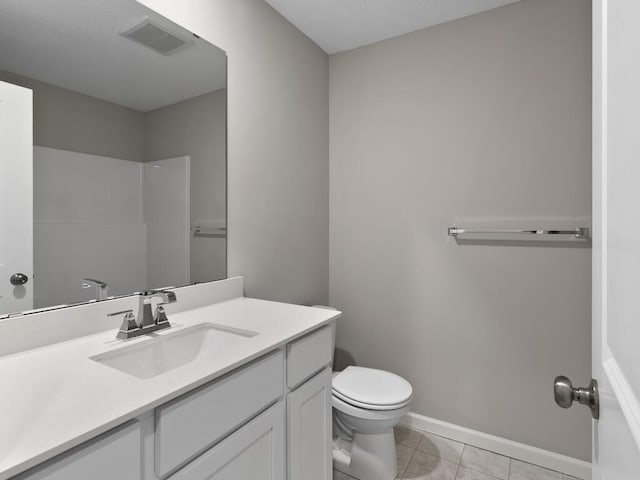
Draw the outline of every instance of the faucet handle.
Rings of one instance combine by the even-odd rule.
[[[117,338],[121,339],[125,339],[130,338],[131,332],[139,329],[140,328],[136,320],[133,310],[126,310],[124,311],[116,312],[106,315],[109,317],[115,316],[124,315],[123,320],[117,335]]]
[[[156,314],[156,325],[166,324],[166,325],[170,326],[170,323],[165,310],[164,306],[160,305],[157,307]]]

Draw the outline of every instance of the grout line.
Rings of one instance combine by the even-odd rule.
[[[404,476],[405,473],[409,467],[410,464],[417,450],[417,448],[414,448],[408,462],[407,463],[403,469],[398,475]]]
[[[458,466],[459,467],[462,467],[473,472],[476,472],[495,480],[509,480],[510,474],[510,458],[506,457],[509,461],[509,466],[508,475],[505,479],[496,476],[483,470],[478,470],[472,466],[466,465],[462,465],[462,457],[466,448],[470,447],[486,451],[504,457],[506,456],[502,455],[490,451],[482,449],[473,445],[463,443],[463,449]],[[459,469],[458,467],[456,472],[456,477]]]

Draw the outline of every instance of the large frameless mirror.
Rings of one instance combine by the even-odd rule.
[[[226,278],[226,54],[219,48],[132,0],[7,0],[0,2],[0,316],[130,294],[141,291]]]

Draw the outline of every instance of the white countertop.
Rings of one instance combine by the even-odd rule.
[[[150,379],[139,379],[91,360],[92,356],[111,351],[126,345],[138,344],[150,340],[145,336],[125,341],[115,339],[115,330],[100,333],[0,358],[0,480],[7,479],[146,412],[290,341],[339,317],[340,312],[246,298],[234,299],[171,315],[172,328],[153,334],[166,336],[183,328],[206,322],[257,332],[256,336],[249,338],[233,352],[212,358],[199,359]]]

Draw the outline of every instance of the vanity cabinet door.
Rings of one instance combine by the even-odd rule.
[[[289,394],[287,398],[288,454],[288,480],[332,480],[332,460],[331,456],[332,426],[331,384],[332,376],[331,368],[327,367],[320,373]]]
[[[78,480],[82,479],[101,480],[140,480],[142,476],[143,452],[143,441],[142,424],[136,420],[126,424],[85,443],[33,469],[15,477],[11,480]]]
[[[161,406],[156,409],[155,454],[155,473],[162,478],[166,477],[212,446],[282,397],[284,380],[283,354],[280,350],[232,372],[228,375]]]
[[[285,423],[284,405],[281,401],[196,459],[172,476],[168,480],[285,480]]]

